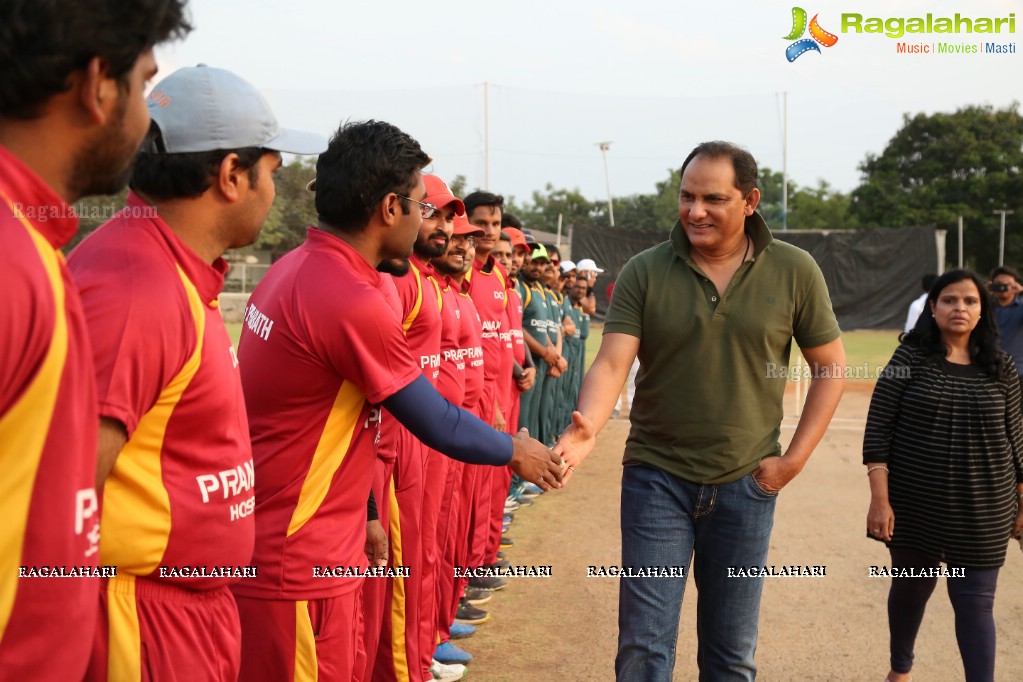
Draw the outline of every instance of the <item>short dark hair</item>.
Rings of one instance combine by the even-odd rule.
[[[341,125],[331,138],[326,151],[319,155],[317,162],[315,204],[320,222],[342,232],[358,232],[365,228],[375,207],[390,193],[409,194],[417,185],[422,169],[431,161],[417,141],[394,125],[382,121],[370,120],[361,122],[347,122]],[[408,202],[401,200],[403,211],[409,212]]]
[[[756,161],[750,152],[732,143],[724,141],[709,141],[697,145],[686,158],[681,167],[681,172],[684,176],[686,168],[695,157],[700,156],[711,159],[719,159],[726,158],[731,160],[735,174],[735,187],[741,191],[744,197],[757,187],[758,179],[758,167]]]
[[[476,208],[480,206],[485,206],[502,211],[502,219],[503,217],[504,200],[503,196],[481,191],[475,191],[466,196],[463,201],[465,206],[466,216],[471,216]]]
[[[517,216],[509,212],[502,211],[502,227],[512,227],[522,231],[523,227],[521,220]]]
[[[969,343],[970,358],[983,371],[993,378],[999,377],[999,368],[1002,361],[998,330],[991,301],[979,276],[972,271],[956,269],[945,273],[938,277],[928,293],[928,302],[911,332],[900,334],[900,342],[919,349],[933,361],[938,361],[946,357],[949,349],[945,345],[929,304],[936,304],[941,292],[950,285],[965,280],[973,281],[978,290],[981,307],[980,317],[977,325],[970,334]]]
[[[129,187],[154,200],[182,199],[199,197],[210,188],[224,158],[232,153],[238,155],[240,169],[247,170],[250,183],[255,183],[258,178],[258,163],[263,156],[274,152],[261,148],[252,147],[239,149],[173,154],[145,151],[139,153],[135,161]],[[160,131],[153,121],[145,148],[151,146],[160,147]]]
[[[84,68],[93,57],[102,57],[109,62],[108,75],[125,85],[129,74],[142,52],[173,37],[184,37],[192,28],[185,14],[186,0],[3,0],[0,4],[0,107],[0,117],[27,120],[39,117],[42,107],[52,96],[68,90],[69,76],[75,71]]]
[[[998,266],[991,271],[989,278],[992,282],[997,275],[1008,275],[1018,282],[1020,282],[1020,276],[1013,268],[1006,266]]]
[[[933,273],[928,273],[923,276],[921,282],[922,288],[924,292],[929,292],[938,278],[938,275]]]
[[[561,260],[561,254],[559,249],[556,245],[552,244],[544,244],[544,245],[549,255],[557,255],[558,259]]]

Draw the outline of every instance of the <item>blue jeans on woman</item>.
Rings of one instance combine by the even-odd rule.
[[[754,661],[763,577],[735,577],[738,568],[762,567],[766,563],[777,495],[763,491],[750,474],[728,484],[706,485],[688,482],[651,466],[624,466],[621,504],[622,568],[684,566],[683,577],[621,577],[619,597],[619,643],[615,669],[619,682],[668,682],[672,679],[681,605],[691,566],[698,590],[697,621],[699,680],[704,681],[755,680],[757,670]]]

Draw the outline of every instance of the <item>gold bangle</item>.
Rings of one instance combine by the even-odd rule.
[[[877,465],[868,466],[867,471],[867,475],[876,470],[884,470],[886,474],[890,472],[886,464],[875,464]]]

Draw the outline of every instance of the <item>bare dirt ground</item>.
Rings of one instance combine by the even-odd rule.
[[[863,427],[872,385],[855,382],[849,386],[830,429],[804,471],[780,494],[768,562],[777,565],[826,565],[826,577],[768,579],[762,604],[758,652],[759,680],[774,681],[820,680],[881,682],[888,670],[886,600],[890,579],[868,577],[869,566],[888,566],[888,550],[863,535],[869,491],[860,456]],[[533,506],[518,511],[509,533],[517,544],[504,552],[514,565],[552,566],[551,578],[517,578],[484,607],[493,617],[471,638],[457,642],[475,655],[466,679],[492,682],[532,680],[583,681],[613,679],[617,632],[617,578],[586,578],[586,566],[615,565],[620,561],[619,515],[621,458],[629,422],[612,421],[598,439],[597,446],[566,489],[539,497]],[[998,630],[996,680],[1023,680],[1023,554],[1013,541],[999,579],[994,615]],[[953,614],[941,579],[930,601],[916,646],[915,682],[950,682],[964,678],[955,638]],[[696,680],[695,586],[690,582],[683,607],[674,680]],[[783,443],[791,436],[795,421],[795,397],[787,395]]]

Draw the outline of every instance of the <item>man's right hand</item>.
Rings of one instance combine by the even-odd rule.
[[[576,410],[572,415],[572,422],[563,432],[553,450],[564,459],[566,468],[563,483],[567,484],[568,480],[582,461],[595,446],[595,431],[593,423]]]
[[[364,550],[370,567],[386,567],[388,560],[389,545],[387,536],[379,519],[367,520],[366,533],[366,539]]]
[[[513,440],[513,454],[509,465],[515,473],[546,491],[556,488],[560,488],[563,475],[562,458],[534,439],[529,437],[527,429],[522,428]]]

